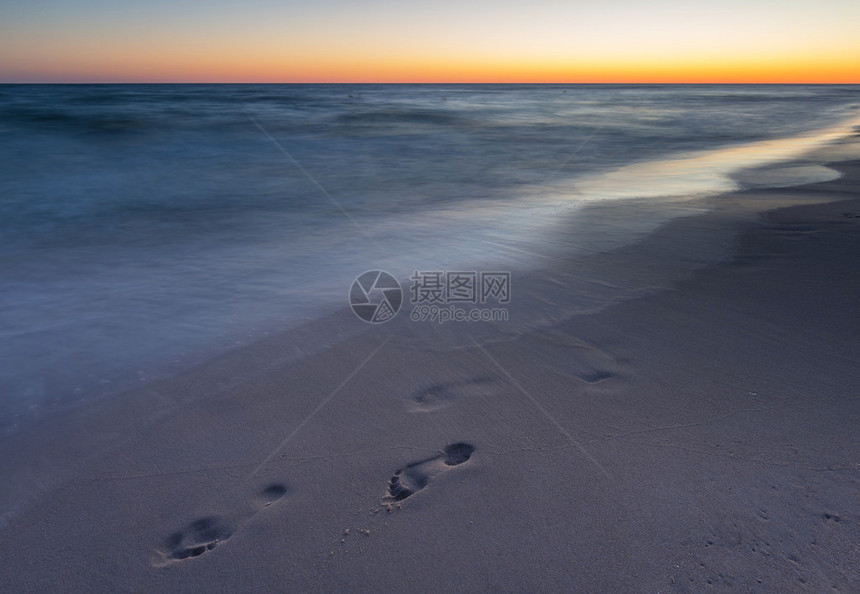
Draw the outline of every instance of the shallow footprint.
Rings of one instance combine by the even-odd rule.
[[[242,524],[255,515],[259,510],[276,502],[286,494],[287,488],[284,484],[274,483],[269,485],[257,494],[252,501],[253,507],[249,513],[241,514],[236,520],[232,521],[222,516],[216,515],[206,516],[195,520],[186,525],[183,529],[173,533],[165,539],[162,549],[158,551],[163,562],[178,561],[198,557],[212,550],[230,538]]]
[[[590,343],[562,330],[550,329],[531,336],[533,347],[529,351],[529,357],[542,366],[562,375],[575,378],[587,384],[596,384],[615,377],[621,362],[613,355],[596,345]]]
[[[413,393],[410,398],[414,411],[427,412],[438,410],[446,407],[452,404],[460,398],[486,395],[492,392],[495,381],[493,377],[477,377],[469,380],[448,382],[449,383],[434,383],[424,386]]]
[[[384,498],[384,502],[398,502],[404,500],[425,487],[433,477],[453,467],[468,461],[475,449],[471,444],[460,442],[446,446],[442,452],[432,457],[411,463],[405,467],[395,472],[390,481]]]

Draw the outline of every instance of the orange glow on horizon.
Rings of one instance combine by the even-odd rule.
[[[647,5],[625,0],[604,0],[599,4],[576,5],[558,0],[541,0],[533,6],[479,1],[465,5],[457,0],[438,0],[439,4],[400,7],[373,0],[359,6],[332,0],[338,11],[326,9],[326,2],[283,5],[248,0],[248,4],[215,6],[198,0],[191,0],[165,18],[163,13],[120,1],[116,12],[80,12],[67,7],[64,14],[42,14],[22,3],[17,27],[8,26],[0,38],[0,82],[427,83],[741,83],[860,84],[860,41],[854,26],[860,16],[860,5],[852,0],[819,0],[823,5],[811,5],[799,0],[776,9],[766,0],[726,0],[725,8],[697,0],[655,0]]]
[[[709,61],[679,60],[672,62],[585,62],[571,61],[506,63],[460,60],[389,58],[384,60],[338,59],[321,55],[298,63],[272,57],[260,58],[233,55],[223,56],[209,54],[181,61],[170,55],[150,56],[145,61],[130,55],[95,64],[84,60],[31,69],[26,78],[72,82],[235,83],[525,83],[541,84],[611,83],[672,84],[860,84],[860,75],[856,66],[860,60],[847,58],[825,60],[799,59],[787,63],[774,61]]]

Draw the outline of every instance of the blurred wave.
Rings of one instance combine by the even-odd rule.
[[[860,86],[465,85],[1,85],[0,100],[0,423],[58,402],[152,378],[166,366],[286,328],[345,304],[346,289],[357,274],[377,267],[405,277],[414,269],[505,267],[513,270],[537,265],[529,252],[587,250],[628,243],[664,220],[687,210],[653,208],[648,219],[614,221],[595,234],[572,238],[553,234],[553,225],[590,201],[634,198],[683,199],[742,186],[793,183],[825,178],[815,166],[744,175],[740,172],[793,158],[808,148],[848,133],[857,122]]]

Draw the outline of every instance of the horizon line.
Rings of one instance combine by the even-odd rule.
[[[763,85],[823,86],[836,85],[860,85],[860,79],[856,82],[786,82],[714,81],[646,81],[633,81],[593,82],[585,81],[569,82],[549,81],[545,82],[525,81],[497,81],[493,82],[481,81],[468,82],[460,81],[300,81],[0,81],[0,85],[145,85],[167,85],[171,84],[182,85],[194,84],[205,85],[236,85],[241,84],[270,85],[512,85],[516,84],[527,85],[643,85]]]

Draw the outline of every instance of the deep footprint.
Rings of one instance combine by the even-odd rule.
[[[232,535],[233,529],[221,516],[208,516],[194,521],[187,525],[185,529],[174,533],[168,537],[165,544],[167,550],[166,557],[173,560],[181,560],[199,556],[213,549]]]
[[[276,483],[267,487],[262,491],[260,493],[257,498],[263,508],[264,507],[269,506],[283,497],[287,493],[287,488],[284,484]]]
[[[430,480],[435,476],[451,467],[461,464],[469,460],[476,448],[470,444],[461,442],[448,445],[440,454],[429,458],[411,463],[402,469],[396,471],[390,480],[384,500],[388,502],[399,502],[409,497],[427,486]]]
[[[254,499],[255,507],[252,513],[248,514],[241,518],[238,523],[231,522],[221,516],[213,515],[200,518],[189,523],[185,528],[172,534],[165,540],[163,557],[168,560],[178,561],[201,556],[227,540],[235,533],[241,523],[248,520],[260,509],[270,505],[283,497],[287,491],[287,487],[279,483],[273,483],[262,490]]]

